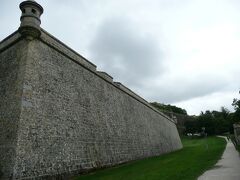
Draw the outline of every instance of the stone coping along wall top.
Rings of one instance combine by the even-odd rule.
[[[1,41],[0,42],[0,52],[2,52],[12,45],[14,44],[22,38],[21,34],[17,31],[15,31],[15,32],[5,38]]]

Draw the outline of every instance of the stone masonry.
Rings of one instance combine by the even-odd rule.
[[[176,126],[175,121],[153,108],[148,102],[137,95],[119,82],[114,82],[111,76],[104,72],[97,71],[96,66],[45,31],[40,28],[40,17],[44,9],[34,1],[24,1],[20,6],[22,12],[20,28],[0,43],[0,171],[1,179],[34,179],[39,178],[44,179],[48,177],[54,178],[64,174],[70,174],[74,172],[80,173],[87,170],[115,165],[133,160],[154,156],[180,149],[182,146]]]
[[[184,135],[186,130],[185,123],[188,121],[195,121],[195,118],[192,116],[180,114],[172,112],[166,111],[160,111],[162,112],[169,117],[176,120],[177,122],[177,128],[180,135]]]
[[[234,129],[234,133],[236,141],[237,144],[240,145],[240,123],[237,123],[233,125]]]

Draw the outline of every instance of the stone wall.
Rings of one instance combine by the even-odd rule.
[[[24,65],[23,65],[26,58],[26,49],[24,40],[20,42],[16,42],[14,46],[9,47],[5,52],[3,48],[0,49],[0,178],[4,174],[8,176],[12,176],[13,168],[15,163],[14,160],[16,152],[17,133],[21,108],[22,83],[23,81]],[[7,46],[10,43],[4,43]]]
[[[240,145],[240,122],[239,124],[235,124],[233,125],[234,129],[234,133],[236,141],[237,144]]]
[[[111,77],[104,73],[96,71],[96,66],[87,61],[82,57],[42,30],[42,38],[29,41],[21,40],[16,44],[2,52],[0,57],[0,73],[3,69],[8,75],[0,75],[1,82],[4,88],[9,88],[9,93],[14,95],[17,94],[17,100],[13,100],[14,104],[14,113],[13,124],[9,125],[5,122],[12,120],[10,117],[6,118],[1,125],[1,132],[3,136],[9,134],[3,129],[8,128],[15,134],[10,141],[13,145],[14,154],[7,155],[10,159],[14,157],[14,164],[12,172],[14,178],[28,178],[52,176],[59,174],[70,173],[75,171],[80,172],[90,169],[110,166],[129,161],[158,155],[180,149],[182,146],[175,124],[167,117],[160,113],[152,107],[143,99],[132,92],[121,84],[112,82]],[[0,113],[10,115],[9,104],[0,103]],[[14,55],[13,63],[16,63],[16,68],[12,68],[11,62],[7,60],[11,53]],[[24,74],[10,75],[15,72],[15,69],[19,70],[24,69]],[[11,98],[6,96],[5,92],[2,88],[0,97],[5,97],[7,102]],[[21,49],[22,53],[27,46],[25,54],[13,54]],[[9,78],[6,76],[11,76],[9,84],[3,83]],[[12,174],[6,171],[7,165],[4,170],[5,176]],[[0,142],[7,147],[4,137]],[[10,67],[4,69],[4,62]],[[5,153],[4,149],[0,149],[0,154]],[[22,65],[20,59],[24,59]],[[16,91],[22,90],[20,94]]]
[[[176,126],[177,124],[177,128],[180,135],[184,135],[185,131],[186,131],[185,122],[188,121],[195,121],[196,119],[192,116],[180,114],[172,112],[166,111],[161,111],[169,117],[175,119],[176,119],[177,123]]]

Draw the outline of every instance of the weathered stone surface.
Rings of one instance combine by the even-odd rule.
[[[18,42],[13,46],[4,51],[0,51],[0,113],[0,175],[4,174],[4,175],[8,177],[12,176],[13,172],[13,168],[15,163],[14,159],[15,157],[17,145],[17,134],[21,110],[22,87],[23,81],[26,56],[27,47],[26,46],[26,42],[23,40]],[[6,46],[8,46],[11,40],[7,39],[5,43]],[[11,39],[16,39],[16,37],[12,36]]]
[[[3,51],[11,46],[21,39],[21,34],[17,31],[13,33],[9,36],[4,39],[0,42],[0,53],[3,52]]]
[[[236,141],[237,144],[240,145],[240,123],[237,123],[233,125],[234,129],[234,133]]]
[[[180,135],[184,135],[184,134],[186,130],[185,123],[188,121],[196,121],[196,117],[195,119],[194,116],[185,115],[172,112],[162,110],[163,113],[169,117],[173,119],[176,119],[177,123],[176,126],[177,124],[177,128]]]
[[[69,47],[54,37],[43,29],[41,29],[41,41],[42,41],[61,53],[62,53],[66,56],[73,61],[74,61],[80,64],[81,65],[86,67],[91,70],[95,72],[96,70],[96,65],[92,63],[73,50]]]
[[[105,79],[106,80],[110,82],[111,83],[113,83],[113,76],[112,78],[109,74],[105,73],[107,72],[97,71],[98,75],[99,75]]]
[[[118,86],[100,75],[95,71],[93,66],[78,55],[65,47],[46,33],[42,31],[43,39],[35,39],[29,42],[23,39],[0,53],[0,97],[4,100],[0,102],[1,123],[0,152],[2,171],[7,178],[12,175],[12,179],[23,178],[46,177],[94,168],[115,165],[120,163],[173,151],[181,148],[182,146],[175,124],[168,118],[156,111],[144,100],[126,88]]]

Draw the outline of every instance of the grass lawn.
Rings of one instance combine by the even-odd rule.
[[[93,173],[86,175],[80,176],[75,178],[75,180],[140,180],[194,180],[206,170],[212,167],[217,161],[221,156],[225,148],[226,143],[224,139],[216,137],[211,137],[204,139],[191,139],[183,138],[182,140],[184,148],[178,151],[163,155],[158,157],[154,157],[136,161],[126,164],[115,167],[97,171]]]

